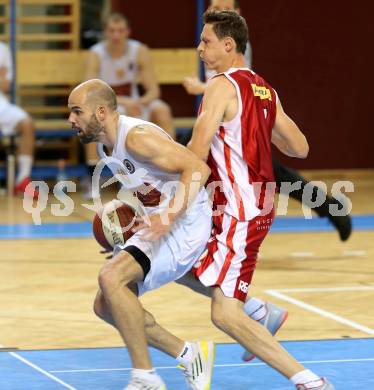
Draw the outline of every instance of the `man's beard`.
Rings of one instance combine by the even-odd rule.
[[[79,128],[75,128],[81,131],[82,131],[82,135],[79,136],[80,142],[83,144],[87,144],[89,143],[98,141],[99,134],[102,132],[103,128],[100,124],[98,120],[96,119],[95,115],[92,115],[86,127],[86,130],[83,131],[83,130]]]

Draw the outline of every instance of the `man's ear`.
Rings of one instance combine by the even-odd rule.
[[[230,52],[235,49],[236,45],[234,39],[230,37],[226,37],[224,40],[225,50],[226,52]]]
[[[96,112],[96,116],[98,120],[99,121],[103,121],[105,119],[106,113],[106,108],[103,106],[99,106],[98,108],[97,106]]]

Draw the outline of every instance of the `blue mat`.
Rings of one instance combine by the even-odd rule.
[[[58,166],[33,166],[31,175],[33,180],[55,180],[58,174]],[[65,174],[68,179],[73,178],[80,178],[88,176],[88,171],[86,165],[81,164],[79,165],[67,166],[65,169]],[[111,177],[112,175],[109,169],[105,167],[102,172],[101,175],[105,177]],[[0,169],[0,179],[6,179],[6,171],[4,167]]]
[[[79,222],[75,223],[49,223],[38,226],[31,224],[0,225],[0,239],[24,239],[59,238],[83,238],[92,236],[92,227],[90,222]],[[333,231],[334,227],[329,222],[326,218],[313,217],[313,219],[307,220],[301,217],[277,217],[271,229],[271,233],[289,233],[324,232]],[[362,215],[360,216],[353,216],[353,229],[357,231],[370,230],[374,230],[374,215]]]
[[[58,172],[58,166],[33,166],[31,175],[33,180],[39,180],[56,179]],[[66,176],[69,178],[76,177],[80,178],[81,177],[85,177],[87,174],[87,167],[84,165],[76,165],[72,166],[67,166],[65,170]],[[0,168],[0,179],[6,179],[6,172],[5,168]]]
[[[100,349],[26,351],[13,353],[0,352],[0,390],[51,390],[64,388],[82,390],[115,390],[123,389],[129,379],[130,363],[126,348],[106,348]],[[328,377],[338,390],[374,390],[374,339],[343,339],[341,340],[284,342],[283,346],[302,363],[319,375]],[[278,373],[257,359],[249,363],[242,363],[240,359],[242,348],[236,344],[219,344],[217,348],[215,366],[211,390],[290,390],[294,389],[291,383]],[[154,365],[167,384],[169,390],[187,390],[182,373],[176,367],[175,360],[158,351],[150,350]]]

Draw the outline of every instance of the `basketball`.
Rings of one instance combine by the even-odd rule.
[[[135,222],[135,209],[126,203],[124,203],[116,199],[104,205],[102,209],[97,212],[93,221],[93,233],[96,240],[102,247],[108,250],[113,250],[114,246],[124,244],[133,234],[131,229]]]

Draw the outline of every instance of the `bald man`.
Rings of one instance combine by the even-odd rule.
[[[81,84],[72,91],[69,97],[68,104],[70,111],[69,121],[82,143],[100,142],[110,151],[111,160],[116,160],[116,168],[112,164],[108,167],[117,175],[118,168],[128,173],[126,177],[127,187],[136,193],[146,212],[149,219],[148,224],[140,222],[133,230],[133,234],[124,245],[118,247],[115,256],[103,266],[99,274],[99,289],[95,301],[95,312],[102,318],[116,327],[127,346],[131,359],[133,368],[131,381],[125,389],[130,390],[140,389],[159,390],[167,389],[162,380],[153,369],[148,350],[145,326],[155,322],[149,314],[147,322],[138,296],[181,277],[189,271],[204,251],[211,232],[211,211],[204,185],[211,171],[206,164],[186,148],[175,142],[163,129],[152,123],[118,114],[115,93],[108,84],[95,78]],[[195,356],[188,373],[194,373],[192,380],[209,383],[214,359],[214,344],[210,342],[193,343]],[[161,329],[161,336],[167,334],[175,344],[179,354],[185,343]],[[197,376],[191,366],[197,366],[198,361],[202,371]],[[144,186],[148,190],[144,194]]]

